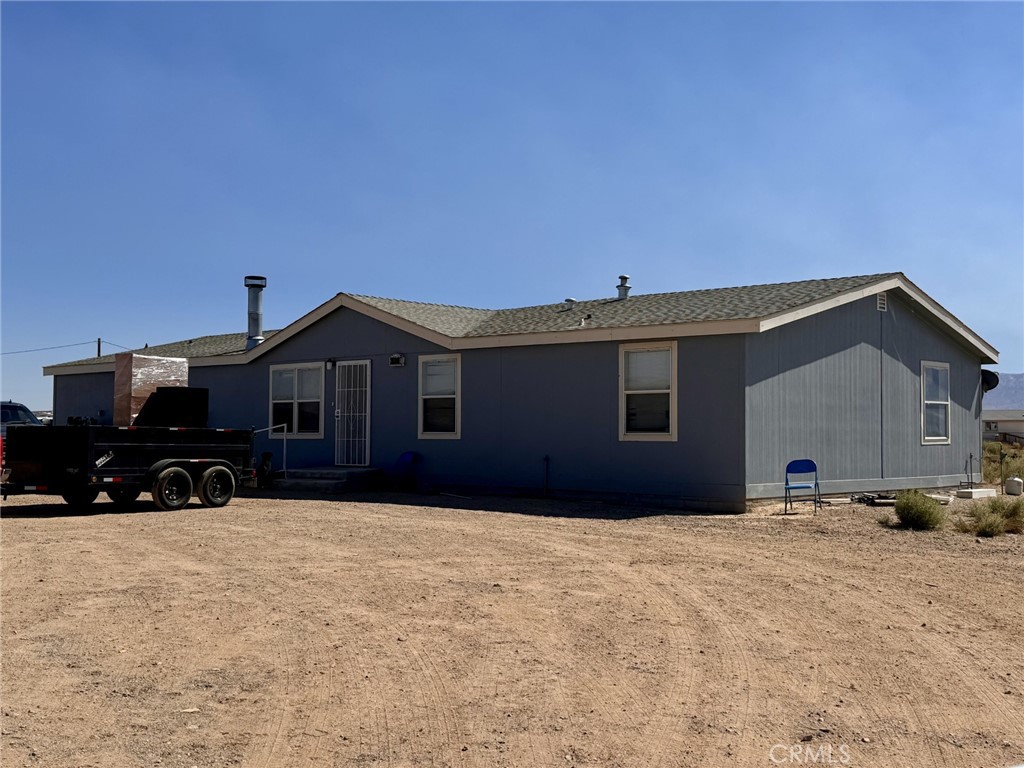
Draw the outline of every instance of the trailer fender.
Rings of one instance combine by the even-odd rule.
[[[147,470],[143,483],[144,487],[151,488],[162,471],[170,467],[178,467],[188,472],[194,484],[198,484],[204,472],[212,467],[218,466],[223,467],[231,472],[237,484],[238,476],[235,468],[229,461],[218,459],[165,459],[155,463]]]

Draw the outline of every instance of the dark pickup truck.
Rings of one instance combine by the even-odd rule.
[[[104,491],[115,504],[130,505],[144,492],[150,493],[157,506],[164,511],[183,508],[195,492],[203,506],[222,507],[230,501],[239,485],[254,480],[253,434],[251,430],[213,429],[202,426],[151,426],[147,422],[205,423],[205,398],[203,416],[197,420],[194,409],[168,407],[167,400],[182,401],[185,391],[161,395],[162,387],[149,399],[131,427],[88,425],[66,426],[9,426],[4,443],[3,467],[0,487],[3,497],[24,493],[61,495],[73,507],[87,507]]]

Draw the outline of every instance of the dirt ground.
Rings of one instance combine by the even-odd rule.
[[[183,766],[428,766],[617,767],[822,765],[885,766],[1008,766],[1024,760],[1024,536],[980,540],[951,528],[927,534],[885,529],[876,523],[877,510],[848,505],[782,518],[769,507],[744,516],[682,516],[579,503],[368,494],[344,500],[238,498],[226,509],[159,513],[150,504],[123,515],[101,500],[84,516],[47,497],[13,497],[2,508],[2,765],[7,766]]]

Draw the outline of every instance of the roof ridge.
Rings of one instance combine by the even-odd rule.
[[[677,296],[715,292],[784,286],[797,286],[812,283],[826,283],[855,280],[878,280],[902,275],[901,271],[875,274],[856,275],[828,278],[814,278],[796,281],[782,281],[771,283],[758,283],[743,285],[692,289],[681,291],[670,291],[630,294],[629,299],[652,297]],[[564,304],[566,300],[562,301],[492,310],[496,312],[508,312],[557,306]],[[600,303],[613,303],[617,304],[623,300],[613,296],[606,296],[587,299],[573,299],[576,305]]]
[[[390,297],[378,296],[367,294],[359,294],[351,293],[347,295],[355,299],[374,299],[380,301],[389,301],[400,302],[406,304],[413,304],[421,306],[440,307],[451,309],[460,309],[481,312],[493,312],[499,310],[461,305],[440,303],[436,302],[428,302]]]

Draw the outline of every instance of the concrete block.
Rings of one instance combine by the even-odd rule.
[[[957,491],[957,497],[965,499],[974,499],[992,497],[996,496],[996,490],[991,488],[970,488],[966,489],[961,489]]]

